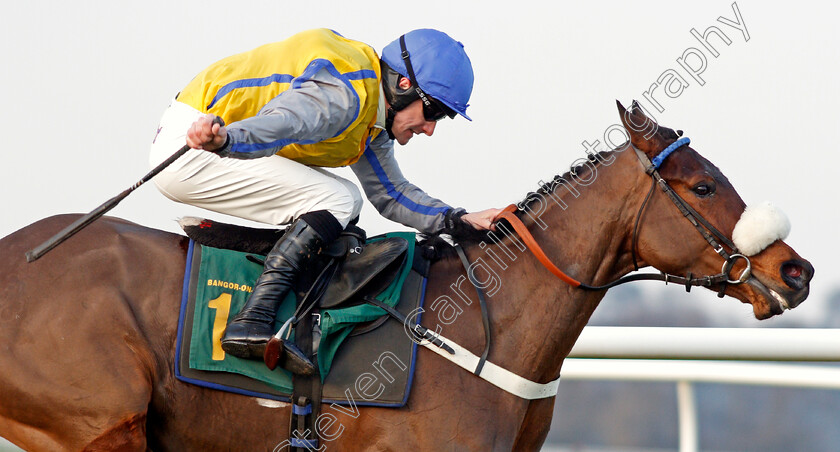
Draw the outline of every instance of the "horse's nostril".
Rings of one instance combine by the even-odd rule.
[[[807,286],[808,283],[813,275],[813,267],[805,261],[792,260],[784,263],[780,269],[781,276],[784,282],[790,287],[797,290],[802,289]]]
[[[783,265],[782,271],[787,275],[793,278],[799,278],[803,272],[802,268],[796,265]]]

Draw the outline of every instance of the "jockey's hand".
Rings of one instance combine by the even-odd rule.
[[[496,230],[493,221],[502,210],[500,209],[491,208],[481,211],[468,213],[462,216],[461,220],[465,221],[476,229],[481,230]]]
[[[217,116],[211,114],[207,114],[194,122],[187,132],[186,141],[190,148],[206,150],[210,152],[214,152],[224,147],[227,141],[227,132],[224,126],[224,121]]]

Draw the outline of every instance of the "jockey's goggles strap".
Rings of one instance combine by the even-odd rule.
[[[401,51],[401,56],[404,62],[408,77],[416,93],[422,101],[424,117],[427,121],[434,122],[447,117],[454,118],[457,113],[444,105],[439,101],[426,94],[420,87],[416,79],[415,74],[405,42],[405,35],[402,35],[399,40]]]

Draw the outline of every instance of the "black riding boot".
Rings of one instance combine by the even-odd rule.
[[[278,307],[298,279],[301,269],[305,268],[312,257],[323,247],[336,238],[342,227],[332,215],[324,211],[307,213],[293,223],[288,230],[267,255],[264,270],[258,280],[246,304],[228,325],[222,340],[222,347],[225,352],[237,357],[249,359],[263,359],[266,345],[275,332],[273,324]]]

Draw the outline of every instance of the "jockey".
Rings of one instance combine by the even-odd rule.
[[[161,192],[171,200],[270,225],[292,224],[266,257],[265,267],[244,307],[230,322],[222,340],[222,349],[236,357],[262,359],[266,344],[274,332],[273,322],[277,309],[312,256],[335,239],[359,214],[363,200],[356,185],[321,168],[350,166],[370,201],[384,217],[424,232],[435,232],[459,218],[477,229],[489,229],[498,209],[467,213],[430,196],[406,180],[394,158],[394,141],[404,146],[415,134],[433,135],[438,120],[459,115],[469,120],[466,111],[473,84],[473,70],[462,44],[440,31],[425,29],[410,31],[384,48],[380,59],[372,48],[327,29],[315,29],[218,61],[199,74],[177,95],[164,114],[152,146],[150,162],[155,167],[186,142],[192,149],[153,179]],[[312,366],[286,343],[290,358],[303,360],[286,367]]]

